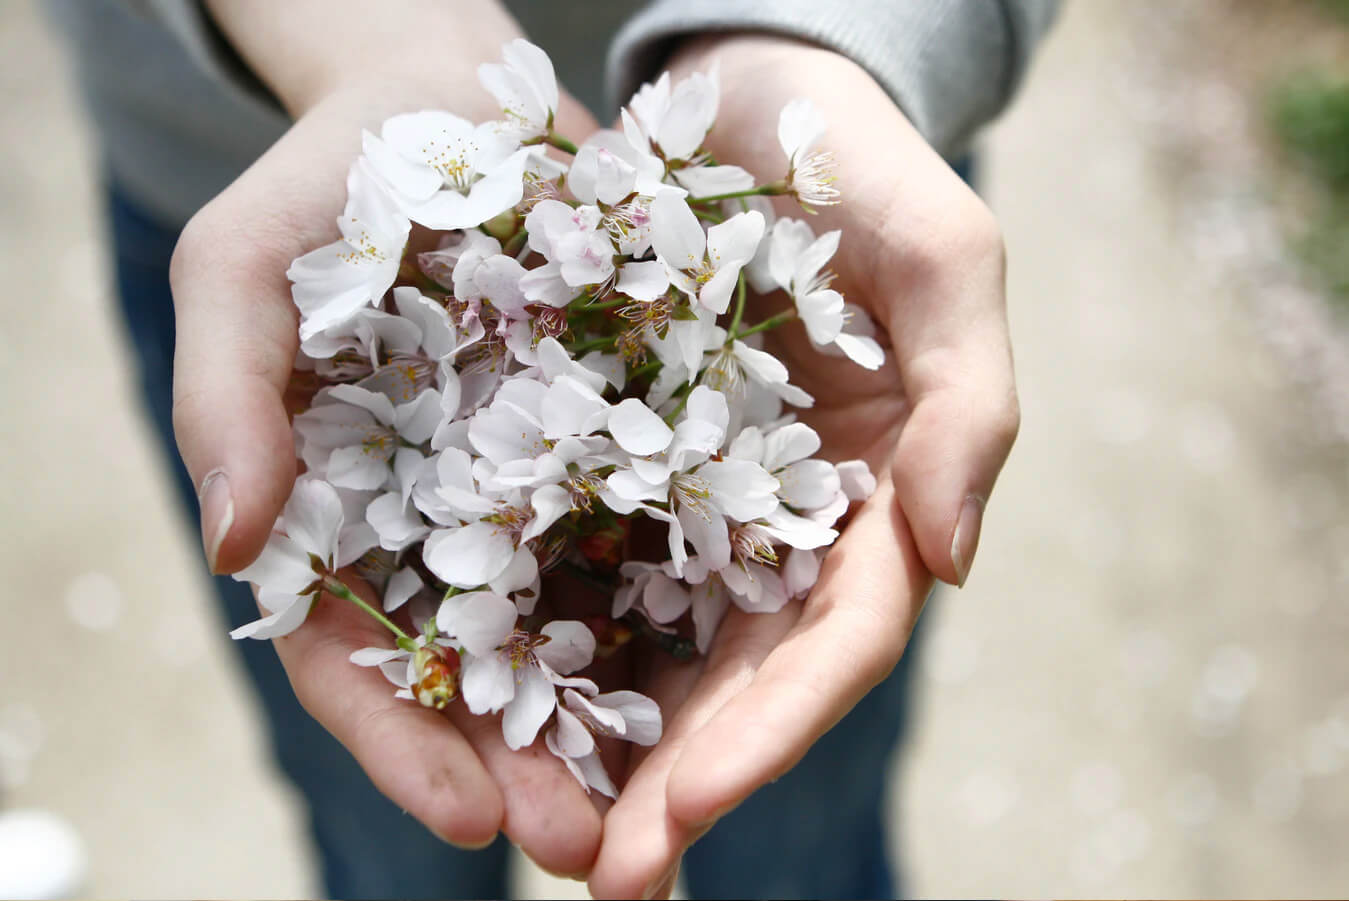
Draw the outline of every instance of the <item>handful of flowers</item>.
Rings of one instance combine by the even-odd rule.
[[[791,195],[806,209],[838,202],[829,155],[814,149],[824,126],[809,102],[790,102],[779,118],[786,177],[764,185],[740,167],[719,164],[701,149],[719,108],[716,72],[644,85],[622,113],[622,131],[599,131],[578,147],[552,129],[559,91],[544,51],[520,39],[504,47],[504,64],[481,66],[480,80],[502,105],[504,119],[476,125],[446,112],[416,112],[388,119],[351,168],[339,240],[296,259],[288,272],[300,316],[298,364],[317,392],[294,420],[296,448],[305,468],[260,558],[236,577],[256,584],[266,616],[232,632],[234,638],[273,638],[298,629],[321,592],[351,601],[390,630],[391,646],[358,650],[351,662],[380,668],[402,697],[439,710],[461,699],[472,714],[501,714],[504,739],[513,750],[530,745],[546,727],[545,744],[588,789],[617,794],[599,757],[597,736],[653,744],[662,732],[657,703],[629,689],[602,693],[584,670],[629,641],[647,642],[651,653],[705,654],[730,603],[748,612],[774,612],[811,590],[840,515],[876,487],[865,463],[817,460],[820,437],[783,408],[812,404],[781,361],[760,348],[762,333],[799,317],[816,348],[876,369],[884,358],[869,319],[828,285],[839,232],[817,236],[801,219],[774,219],[768,196]],[[548,572],[603,594],[608,610],[569,620],[540,588]],[[755,323],[744,321],[748,290],[786,293],[786,309]],[[359,574],[380,602],[372,605],[343,582],[342,572]],[[663,549],[654,560],[632,559],[642,534]],[[548,146],[570,155],[570,164],[544,154]]]

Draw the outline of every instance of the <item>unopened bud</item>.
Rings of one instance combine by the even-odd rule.
[[[596,641],[595,655],[601,659],[608,658],[629,642],[633,636],[633,630],[624,623],[602,615],[584,617],[582,621],[594,634]]]
[[[417,649],[413,658],[417,680],[412,687],[413,694],[423,706],[442,711],[457,695],[461,665],[459,655],[453,651],[443,652],[435,647],[428,646]]]

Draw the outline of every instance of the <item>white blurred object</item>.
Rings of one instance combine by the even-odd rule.
[[[68,822],[48,812],[33,809],[0,812],[0,897],[15,899],[55,899],[73,897],[83,889],[87,868],[87,858],[83,842]]]

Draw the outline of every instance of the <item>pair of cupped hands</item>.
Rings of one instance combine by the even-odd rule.
[[[1003,248],[993,216],[863,69],[831,51],[772,35],[734,34],[692,39],[668,61],[674,78],[720,63],[721,111],[705,146],[721,162],[739,164],[765,182],[782,176],[786,163],[775,140],[778,112],[791,98],[809,97],[830,128],[821,145],[835,154],[841,202],[810,220],[817,233],[842,228],[835,286],[876,321],[888,359],[877,373],[815,352],[796,323],[775,333],[772,348],[816,405],[801,416],[820,433],[829,459],[863,458],[878,476],[879,489],[851,515],[810,596],[770,615],[729,611],[708,656],[680,664],[638,640],[604,663],[606,674],[659,702],[665,718],[662,740],[650,749],[619,743],[604,758],[620,794],[616,802],[588,794],[542,745],[515,752],[506,748],[496,717],[475,717],[453,704],[448,716],[396,698],[381,673],[350,665],[350,652],[388,639],[372,621],[345,603],[323,597],[300,630],[274,642],[300,702],[354,755],[381,791],[447,842],[468,848],[485,845],[501,831],[545,870],[587,880],[596,897],[668,895],[683,851],[751,793],[791,768],[899,659],[934,579],[963,584],[973,559],[986,501],[1017,432],[1019,418],[1005,309]],[[399,112],[438,107],[479,122],[500,116],[474,75],[477,62],[495,61],[513,26],[502,18],[455,52],[420,65],[412,53],[397,63],[317,62],[340,35],[308,35],[297,49],[284,3],[258,21],[215,10],[221,28],[297,120],[286,135],[187,225],[171,273],[178,321],[174,417],[180,451],[198,485],[212,473],[202,499],[202,531],[211,567],[222,574],[242,569],[260,552],[295,479],[293,440],[284,402],[297,344],[297,321],[285,272],[292,258],[331,241],[345,198],[345,173],[360,149],[360,132]],[[555,130],[579,142],[599,126],[565,93]],[[352,36],[369,44],[410,35],[360,32]],[[303,65],[305,41],[320,45]]]

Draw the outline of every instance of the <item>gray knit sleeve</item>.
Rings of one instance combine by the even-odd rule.
[[[839,52],[868,70],[933,146],[948,157],[961,152],[977,130],[1004,109],[1026,69],[1032,52],[1054,17],[1058,0],[803,0],[656,0],[627,24],[614,41],[606,76],[611,99],[622,103],[641,83],[657,74],[677,41],[692,34],[710,31],[766,31],[800,38]]]

